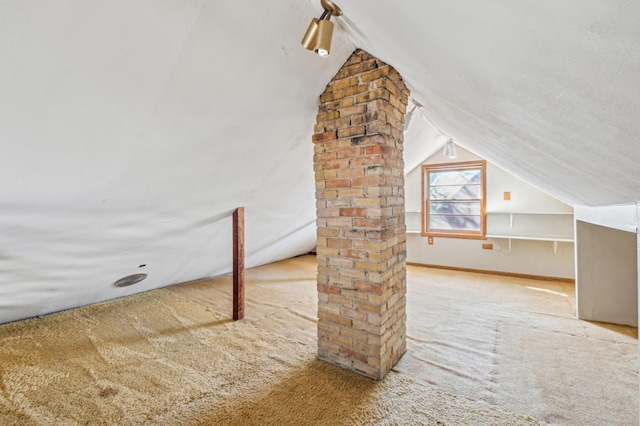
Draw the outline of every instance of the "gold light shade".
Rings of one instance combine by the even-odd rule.
[[[314,50],[316,42],[319,24],[318,26],[319,22],[317,18],[313,18],[301,42],[304,47],[309,50]]]
[[[325,56],[329,55],[330,51],[332,35],[334,26],[332,22],[328,20],[321,20],[318,24],[317,37],[315,45],[314,50],[317,54],[321,56]]]
[[[340,16],[342,15],[342,11],[336,4],[329,0],[321,0],[321,5],[323,8],[325,12],[329,13],[333,16]]]
[[[342,10],[330,0],[321,0],[321,4],[324,10],[319,19],[314,18],[311,22],[301,42],[304,47],[309,50],[313,50],[320,56],[328,56],[330,52],[331,42],[334,25],[330,20],[332,16],[342,16]]]

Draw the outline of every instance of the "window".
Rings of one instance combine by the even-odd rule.
[[[422,165],[422,182],[423,192],[422,215],[422,234],[426,236],[435,236],[483,239],[485,234],[485,177],[486,161],[475,161],[459,163]]]

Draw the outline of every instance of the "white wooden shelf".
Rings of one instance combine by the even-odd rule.
[[[558,242],[566,242],[573,243],[575,239],[571,238],[556,237],[546,236],[530,236],[508,235],[503,235],[487,234],[486,238],[504,239],[508,239],[508,246],[509,252],[511,252],[512,246],[512,240],[519,240],[542,241],[548,241],[553,242],[553,246],[554,254],[557,254],[558,246]]]
[[[563,211],[565,212],[549,211],[487,211],[486,214],[507,214],[538,215],[573,215],[573,212],[569,212]]]
[[[553,242],[553,246],[554,254],[557,254],[558,246],[558,242],[564,242],[573,243],[573,221],[568,217],[573,215],[573,212],[543,211],[492,211],[487,213],[487,221],[488,231],[486,237],[491,238],[504,239],[508,240],[509,248],[511,252],[512,244],[512,240],[545,241]],[[518,216],[523,216],[519,218],[513,219]],[[508,225],[507,218],[504,216],[508,216]]]
[[[421,234],[421,224],[422,218],[421,211],[407,210],[405,213],[407,231],[405,232],[408,234]]]
[[[573,212],[547,212],[533,211],[529,212],[519,211],[494,211],[490,212],[487,212],[487,215],[509,215],[509,227],[513,229],[514,216],[521,215],[543,216],[554,215],[573,215]]]
[[[573,238],[560,237],[548,236],[533,236],[511,235],[505,235],[487,234],[485,238],[490,238],[513,239],[525,240],[544,241],[548,241],[569,242],[574,242]]]
[[[488,211],[487,216],[487,230],[486,239],[501,239],[508,240],[508,248],[510,253],[512,249],[512,240],[539,241],[548,241],[553,243],[553,253],[557,254],[559,242],[573,243],[573,225],[567,216],[572,216],[573,212],[514,211]],[[421,211],[406,211],[407,219],[407,234],[421,234],[420,224],[421,216]],[[526,218],[519,220],[513,218],[520,215]]]

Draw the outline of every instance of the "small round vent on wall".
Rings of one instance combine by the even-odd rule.
[[[143,273],[138,273],[140,274],[135,274],[124,277],[114,282],[114,286],[117,287],[126,287],[137,283],[147,278],[147,274]]]

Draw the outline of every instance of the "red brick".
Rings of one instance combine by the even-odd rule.
[[[358,114],[361,114],[365,112],[365,105],[357,105],[351,107],[343,108],[339,110],[339,117],[332,117],[335,118],[342,118]],[[338,114],[338,112],[335,113]]]
[[[323,165],[325,170],[340,169],[349,167],[349,160],[347,159],[345,160],[346,157],[342,157],[340,156],[340,152],[337,153],[338,158],[341,158],[341,160],[331,161],[327,162]]]
[[[336,208],[323,208],[321,209],[317,209],[317,216],[325,218],[330,217],[339,217],[340,215],[340,209]]]
[[[339,229],[331,228],[321,228],[317,229],[317,236],[320,237],[338,237],[339,235]]]
[[[383,145],[372,145],[366,147],[366,154],[369,155],[379,154],[383,154],[385,150],[385,146]]]
[[[376,121],[367,124],[366,126],[367,134],[389,134],[393,137],[391,130],[393,130],[388,123],[380,121]]]
[[[337,171],[337,177],[340,178],[346,178],[361,177],[365,176],[365,169],[361,167],[359,168],[344,168]]]
[[[359,147],[352,147],[348,148],[342,149],[336,152],[336,157],[340,159],[349,159],[363,155],[364,151],[363,148]]]
[[[334,92],[348,88],[352,86],[356,86],[359,82],[358,78],[354,77],[350,77],[352,78],[346,78],[336,81],[332,84],[332,89]]]
[[[330,140],[337,139],[337,131],[329,131],[323,133],[315,134],[312,136],[312,140],[314,143],[327,141]]]
[[[334,100],[333,93],[332,91],[325,91],[320,97],[320,102],[322,103],[329,102],[333,100]],[[329,86],[327,89],[329,90]]]
[[[339,287],[331,285],[319,284],[317,286],[318,293],[319,292],[330,294],[340,294],[341,289]]]
[[[347,326],[351,326],[352,322],[352,320],[347,318],[342,317],[338,315],[319,312],[318,315],[319,320],[325,320],[335,324],[343,325]]]
[[[373,283],[366,281],[357,281],[354,283],[354,287],[358,290],[364,291],[372,293],[381,293],[383,290],[383,286]]]
[[[339,129],[338,132],[338,137],[342,138],[356,136],[360,136],[365,134],[366,128],[363,124],[359,126],[352,126],[347,128]]]
[[[351,249],[340,249],[339,251],[339,255],[341,256],[350,258],[355,259],[366,259],[367,257],[367,253],[362,251]]]
[[[354,245],[357,241],[357,240],[365,238],[366,234],[365,231],[358,229],[350,228],[348,229],[343,229],[341,232],[341,236],[345,238],[349,238],[353,240],[354,240]]]
[[[318,153],[314,155],[314,162],[319,163],[333,160],[337,159],[337,156],[335,152],[327,152],[325,153]]]
[[[385,176],[364,176],[362,177],[354,178],[351,183],[352,187],[369,186],[375,186],[380,185],[385,183]]]
[[[317,115],[316,120],[318,123],[325,121],[336,119],[340,118],[338,111],[331,111],[333,112],[328,112],[320,113]],[[364,108],[364,105],[359,105],[358,107]]]
[[[328,238],[327,241],[327,247],[334,248],[351,248],[352,246],[352,242],[350,239],[336,238]]]
[[[332,180],[328,180],[326,183],[326,188],[328,189],[339,188],[343,188],[350,187],[352,182],[348,179],[334,179]]]
[[[358,360],[359,361],[365,363],[367,362],[367,355],[353,349],[343,347],[341,348],[340,349],[340,354],[349,358]]]
[[[341,208],[340,211],[340,216],[362,217],[366,217],[366,209],[364,208]]]
[[[369,84],[364,84],[353,87],[346,88],[344,92],[345,96],[352,96],[368,92],[370,89]]]
[[[380,164],[384,164],[384,158],[380,155],[377,155],[373,156],[365,156],[357,158],[353,158],[351,161],[351,165],[354,166],[364,166]]]
[[[316,191],[316,199],[330,199],[337,198],[338,194],[338,191],[332,190],[331,191],[325,190],[320,190]]]
[[[381,88],[360,94],[356,96],[356,104],[361,104],[369,102],[373,100],[381,99],[388,102],[390,101],[391,95],[389,91],[385,89]]]
[[[345,128],[351,125],[351,121],[350,117],[344,117],[336,120],[335,123],[336,128],[339,129]]]
[[[371,145],[384,144],[386,140],[383,135],[366,135],[364,136],[354,137],[350,140],[352,145],[357,145],[362,146]]]
[[[363,82],[373,81],[389,75],[390,71],[390,68],[387,64],[377,69],[369,71],[361,75],[360,78]]]
[[[381,219],[377,218],[378,219],[362,218],[355,218],[354,221],[353,225],[356,227],[372,228],[381,227],[385,225],[385,221]]]
[[[356,320],[362,321],[366,320],[367,315],[365,312],[361,312],[357,310],[343,306],[340,309],[340,315]],[[354,338],[353,334],[348,332],[343,334],[346,337],[350,338]]]

